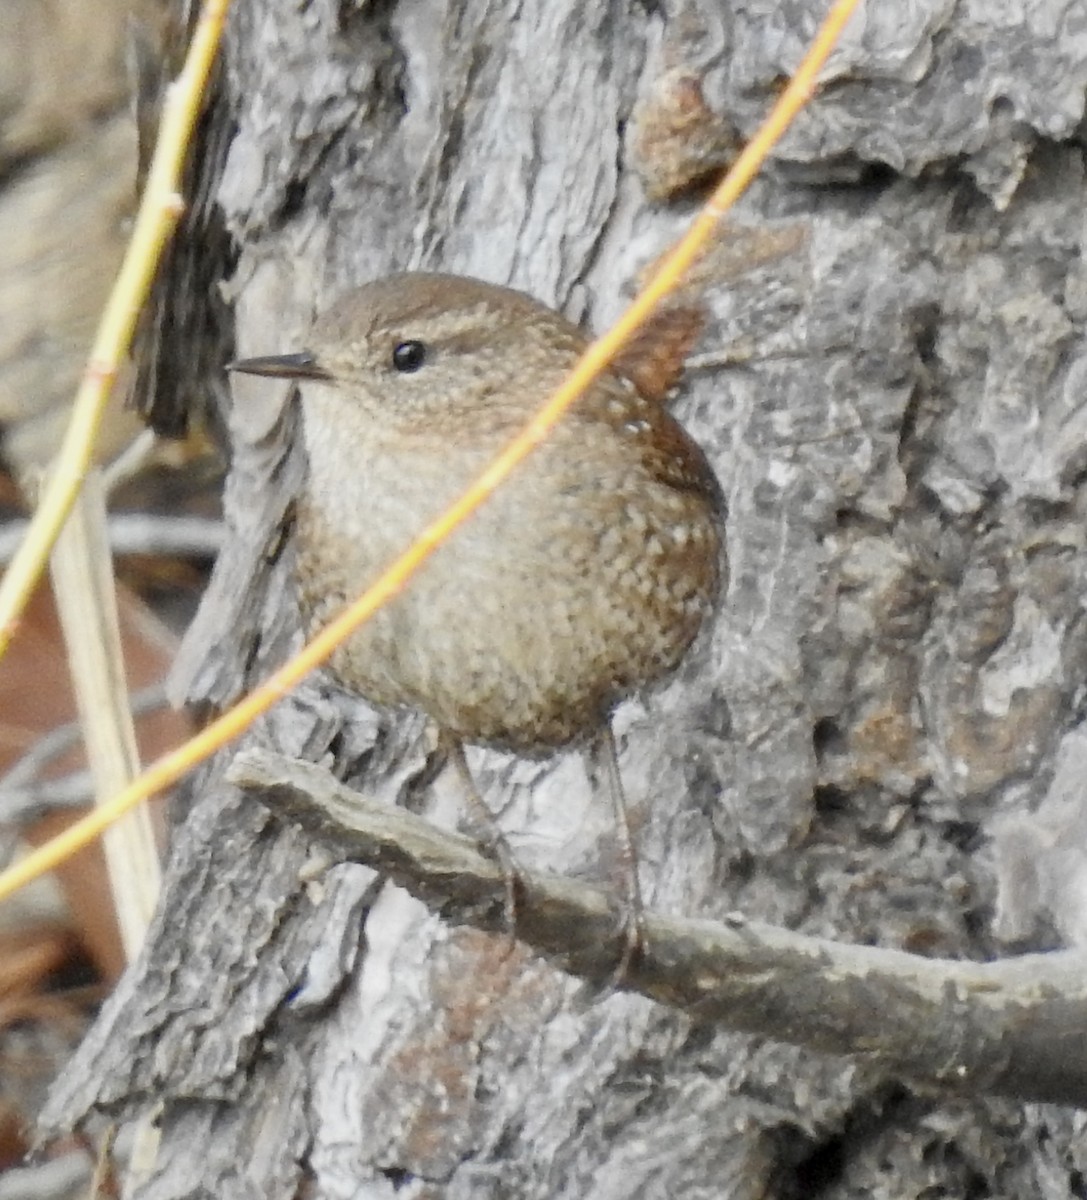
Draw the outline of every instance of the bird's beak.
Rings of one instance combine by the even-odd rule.
[[[312,353],[303,351],[298,353],[250,358],[227,363],[225,369],[229,371],[261,376],[295,379],[326,380],[331,378],[330,373],[320,366]]]

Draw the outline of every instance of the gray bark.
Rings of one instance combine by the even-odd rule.
[[[1083,133],[1087,16],[1081,3],[918,3],[870,5],[827,69],[826,85],[733,217],[728,253],[700,269],[711,320],[678,410],[710,455],[728,497],[731,586],[715,630],[670,687],[620,709],[621,768],[637,819],[647,901],[660,914],[722,918],[733,911],[808,935],[962,960],[1083,943],[1085,572]],[[223,781],[227,755],[195,785],[151,939],[52,1099],[46,1130],[99,1113],[126,1119],[157,1111],[161,1146],[140,1197],[557,1196],[1079,1196],[1083,1187],[1082,1116],[1062,1107],[923,1092],[888,1072],[705,1024],[637,995],[597,993],[491,935],[449,925],[368,868],[344,863]],[[682,189],[728,158],[797,60],[824,5],[808,1],[760,6],[583,2],[307,4],[238,0],[227,51],[224,99],[238,125],[215,195],[241,251],[231,280],[241,355],[297,349],[313,311],[346,286],[400,267],[443,267],[519,286],[599,327],[617,313],[636,273],[668,244],[692,210]],[[297,635],[282,528],[299,463],[283,391],[239,383],[233,413],[232,538],[179,672],[188,699],[220,705],[282,657]],[[317,678],[248,739],[328,764],[372,798],[420,807],[439,825],[457,822],[456,788],[430,771],[431,747],[421,723],[374,716]],[[534,869],[605,878],[610,821],[574,754],[535,764],[479,752],[472,765],[519,858]]]

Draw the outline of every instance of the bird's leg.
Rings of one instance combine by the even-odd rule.
[[[625,893],[621,929],[624,940],[623,950],[614,973],[614,980],[621,983],[625,979],[628,968],[641,948],[643,937],[643,906],[638,876],[638,861],[630,825],[624,790],[619,770],[615,740],[609,719],[593,736],[588,748],[588,764],[595,792],[602,786],[608,795],[614,811],[618,845],[618,863],[622,874]]]
[[[517,900],[520,875],[512,849],[493,815],[484,803],[469,769],[462,740],[443,729],[440,736],[460,781],[474,822],[482,829],[485,842],[503,873],[505,888],[505,916],[511,942],[516,938]]]

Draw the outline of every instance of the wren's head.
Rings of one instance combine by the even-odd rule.
[[[418,428],[446,415],[461,429],[476,423],[501,424],[522,419],[571,366],[586,343],[584,335],[560,315],[520,292],[467,278],[441,274],[407,273],[381,279],[348,292],[314,323],[306,351],[234,362],[229,369],[252,374],[290,378],[316,385],[303,388],[303,405],[346,406],[397,431]]]

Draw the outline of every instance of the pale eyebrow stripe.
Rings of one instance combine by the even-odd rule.
[[[483,303],[469,309],[447,310],[421,309],[416,313],[400,319],[395,324],[391,323],[379,325],[375,332],[397,337],[403,340],[438,341],[448,341],[478,329],[480,324],[480,319],[490,312],[496,311],[493,306]]]

